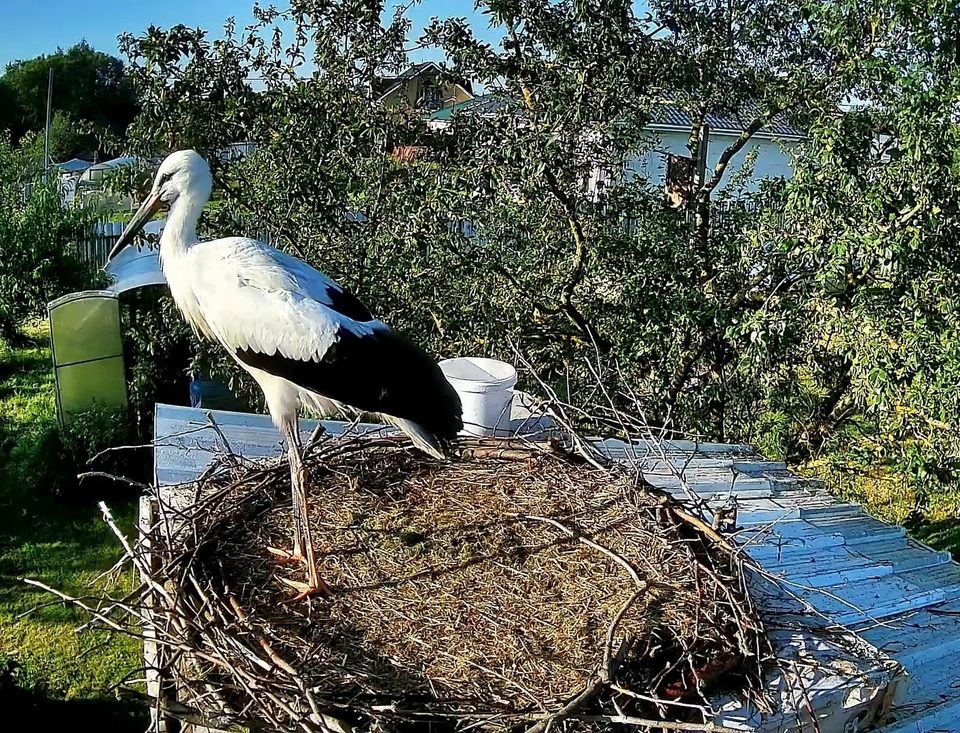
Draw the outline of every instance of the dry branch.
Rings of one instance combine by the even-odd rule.
[[[442,464],[416,454],[402,439],[371,435],[343,439],[322,435],[307,452],[313,534],[320,539],[321,574],[340,592],[331,600],[284,604],[283,577],[300,571],[275,564],[263,548],[284,545],[290,535],[289,472],[284,461],[247,462],[225,455],[193,485],[173,488],[156,497],[157,515],[141,544],[132,546],[105,514],[144,579],[144,589],[121,602],[94,603],[33,583],[86,610],[103,626],[128,633],[147,634],[162,649],[184,710],[201,711],[219,726],[254,723],[264,730],[324,731],[340,725],[360,730],[429,723],[437,733],[481,727],[486,731],[608,730],[611,725],[687,730],[723,730],[708,724],[701,671],[732,664],[740,680],[756,678],[764,643],[740,574],[739,557],[713,529],[637,484],[637,474],[605,466],[582,439],[571,441],[581,456],[567,456],[557,443],[465,439],[457,447],[458,459]],[[190,500],[173,507],[174,494]],[[157,708],[176,708],[164,699]]]

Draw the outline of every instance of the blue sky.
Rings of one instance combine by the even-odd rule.
[[[55,51],[59,47],[66,48],[84,39],[98,50],[119,56],[115,37],[125,31],[138,34],[151,24],[166,27],[180,23],[218,33],[227,17],[234,16],[239,27],[252,20],[251,9],[255,0],[0,0],[0,70],[13,60],[30,58]],[[451,17],[466,16],[483,36],[487,26],[486,20],[474,11],[473,0],[427,0],[409,11],[415,34],[432,16]],[[435,55],[420,53],[419,58],[435,58]],[[283,0],[274,0],[275,5],[283,7]]]

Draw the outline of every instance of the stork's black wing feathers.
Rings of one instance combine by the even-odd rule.
[[[286,357],[279,353],[269,355],[249,349],[240,349],[235,353],[243,363],[283,378],[303,388],[365,412],[380,413],[415,422],[443,444],[453,439],[462,428],[462,407],[457,393],[446,379],[437,363],[412,342],[378,322],[375,327],[358,333],[344,327],[338,329],[336,342],[329,348],[320,361],[307,361]]]
[[[352,320],[362,323],[374,320],[372,315],[368,309],[357,297],[331,280],[326,290],[326,304],[334,310]]]

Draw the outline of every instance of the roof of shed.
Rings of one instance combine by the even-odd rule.
[[[78,158],[72,158],[72,159],[57,163],[53,163],[53,166],[64,172],[78,172],[83,171],[92,166],[92,163]]]
[[[820,733],[859,729],[891,704],[886,733],[931,733],[956,720],[960,707],[960,671],[950,658],[960,650],[960,567],[947,556],[906,537],[904,529],[869,517],[858,506],[839,503],[819,483],[794,476],[782,462],[766,460],[749,446],[678,441],[639,440],[631,443],[597,439],[597,446],[612,459],[633,465],[649,483],[684,502],[705,501],[711,512],[722,506],[737,506],[737,528],[731,537],[760,568],[753,576],[754,594],[780,658],[790,662],[770,672],[767,689],[778,703],[777,713],[763,717],[753,707],[734,700],[717,700],[717,722],[734,729],[768,732],[809,727],[810,710],[816,714]],[[202,409],[157,405],[155,421],[155,467],[158,486],[171,486],[195,479],[218,455],[218,430],[236,453],[252,458],[280,455],[280,437],[267,416],[215,411],[216,431]],[[513,409],[517,426],[530,425],[533,418],[521,403]],[[323,422],[329,433],[343,432],[344,423]],[[309,436],[317,423],[301,420],[303,438]],[[387,430],[373,424],[358,430]]]

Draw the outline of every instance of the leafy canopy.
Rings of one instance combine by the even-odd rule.
[[[53,70],[53,87],[52,106],[62,126],[71,128],[72,138],[68,138],[66,129],[58,132],[55,159],[63,159],[79,153],[98,150],[102,152],[113,149],[138,111],[137,101],[120,59],[95,50],[85,42],[80,42],[67,50],[9,64],[0,79],[0,130],[7,129],[15,142],[28,132],[41,132],[45,126],[49,71]]]
[[[598,380],[614,403],[639,406],[651,423],[681,433],[758,442],[767,451],[801,459],[826,453],[845,465],[892,466],[922,490],[952,482],[958,459],[958,266],[954,237],[957,215],[957,16],[945,2],[790,0],[652,0],[642,15],[627,0],[488,0],[479,4],[503,41],[489,44],[460,19],[438,19],[416,40],[403,13],[389,15],[377,0],[295,0],[287,11],[258,10],[256,24],[212,41],[206,32],[179,26],[122,40],[143,109],[133,126],[132,145],[142,155],[195,146],[214,160],[220,200],[206,221],[209,233],[235,233],[246,224],[272,232],[277,242],[344,282],[388,321],[438,354],[522,355],[565,396],[598,401]],[[682,108],[691,119],[689,149],[696,158],[701,121],[718,110],[743,119],[741,135],[711,139],[717,158],[681,210],[665,205],[661,188],[640,175],[622,175],[624,160],[656,150],[659,141],[645,123],[663,104]],[[449,78],[478,83],[499,100],[482,114],[455,113],[444,130],[428,124],[416,110],[387,109],[377,100],[375,79],[403,69],[415,41],[442,49]],[[806,131],[790,180],[764,183],[762,195],[747,203],[722,187],[749,145],[780,119]],[[239,140],[255,143],[257,151],[243,160],[222,160],[216,153]],[[391,154],[404,144],[417,147],[415,159]],[[718,201],[733,212],[719,221]]]

